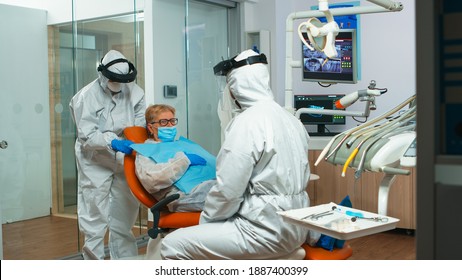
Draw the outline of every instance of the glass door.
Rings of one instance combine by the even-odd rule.
[[[27,234],[29,229],[22,228],[18,223],[24,220],[31,220],[49,215],[51,202],[50,187],[50,148],[47,62],[47,43],[46,12],[42,11],[0,4],[0,32],[2,39],[0,46],[0,60],[4,66],[0,68],[0,77],[3,85],[0,90],[0,216],[2,224],[2,242],[0,246],[2,253],[1,258],[17,254],[10,245],[14,243],[23,244],[22,237]],[[14,227],[11,231],[4,231],[5,227]]]
[[[53,185],[55,200],[54,214],[76,214],[77,192],[77,177],[74,150],[74,145],[76,137],[74,124],[69,111],[69,103],[74,94],[97,77],[97,64],[108,50],[113,49],[120,51],[134,64],[138,71],[137,84],[144,89],[144,72],[143,67],[144,51],[140,46],[143,42],[143,21],[139,21],[143,14],[142,12],[121,15],[98,19],[83,20],[69,24],[49,27],[50,40],[54,43],[51,51],[54,63],[50,66],[52,74],[50,78],[53,82],[51,103],[57,109],[52,116],[52,146],[55,147],[53,159]]]
[[[186,54],[186,70],[188,131],[188,137],[192,140],[200,144],[212,154],[217,155],[221,145],[220,126],[220,122],[217,113],[217,107],[220,93],[217,84],[213,71],[213,67],[223,58],[228,58],[228,8],[196,1],[189,1],[188,5],[186,21],[186,45],[187,49]]]
[[[0,58],[5,67],[1,67],[0,76],[4,84],[0,93],[0,203],[2,210],[2,224],[45,216],[49,214],[51,199],[49,190],[50,178],[49,114],[48,95],[47,58],[46,13],[41,11],[5,5],[1,5],[0,18],[9,24],[1,24],[0,31],[3,42],[0,47]],[[24,41],[17,38],[23,38],[28,40]]]
[[[238,12],[236,4],[226,5],[217,1],[165,0],[154,0],[152,9],[153,15],[153,76],[146,79],[153,79],[154,103],[166,103],[176,108],[179,121],[178,127],[179,135],[185,136],[198,143],[211,153],[216,155],[220,147],[220,124],[217,113],[217,106],[220,96],[213,70],[213,66],[223,58],[228,58],[230,50],[234,53],[239,42],[237,32],[230,32],[232,26],[239,26],[235,16]],[[167,86],[174,86],[177,90],[177,96],[173,98],[164,96],[163,89]]]

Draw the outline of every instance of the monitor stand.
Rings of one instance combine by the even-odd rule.
[[[309,135],[312,136],[334,136],[340,133],[341,132],[330,132],[326,131],[325,125],[323,124],[318,124],[317,127],[317,132],[309,132]]]

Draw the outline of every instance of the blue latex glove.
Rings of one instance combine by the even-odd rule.
[[[185,153],[186,157],[187,156],[191,163],[190,165],[192,166],[197,165],[206,165],[206,160],[198,155],[196,154]]]
[[[321,247],[327,250],[332,251],[335,247],[339,248],[343,248],[345,241],[334,238],[323,234],[322,234],[317,243],[317,246]],[[348,194],[340,203],[339,205],[344,206],[351,208],[352,208],[352,204]]]
[[[134,144],[134,142],[129,140],[123,140],[115,139],[111,141],[111,145],[112,149],[118,152],[121,152],[125,154],[131,154],[133,150],[130,146],[132,144]]]

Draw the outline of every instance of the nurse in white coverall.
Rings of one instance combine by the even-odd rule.
[[[266,64],[266,57],[248,49],[233,59],[219,63],[214,69],[216,74],[227,75],[227,84],[235,105],[235,116],[226,128],[224,142],[217,158],[217,184],[209,191],[199,225],[176,230],[168,234],[162,241],[161,254],[163,259],[265,259],[282,257],[298,249],[307,239],[308,229],[303,227],[284,222],[277,212],[309,206],[309,198],[306,189],[310,174],[308,159],[308,146],[309,136],[301,122],[274,101],[274,97],[269,85],[269,75]]]
[[[120,52],[111,50],[104,56],[98,69],[98,78],[79,91],[72,99],[70,103],[70,108],[77,130],[77,136],[75,147],[78,175],[78,219],[80,230],[85,234],[85,243],[83,249],[85,259],[97,258],[102,260],[105,256],[104,249],[104,237],[109,228],[109,246],[111,259],[115,259],[136,256],[138,251],[132,229],[137,217],[139,202],[132,194],[125,179],[123,164],[124,153],[131,153],[130,141],[123,139],[123,130],[128,126],[144,126],[145,99],[143,90],[133,82],[136,77],[136,69]]]

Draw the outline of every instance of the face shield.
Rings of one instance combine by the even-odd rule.
[[[229,91],[229,87],[225,85],[223,92],[223,94],[221,95],[218,103],[217,112],[220,122],[221,129],[221,133],[222,141],[224,138],[224,132],[227,126],[231,120],[234,116],[234,112],[236,108],[234,107],[234,103],[231,97],[231,95]]]
[[[226,76],[215,76],[215,80],[217,84],[218,93],[220,96],[224,94],[225,89],[227,85],[227,81]]]
[[[136,79],[137,71],[133,64],[126,59],[120,52],[114,50],[110,50],[102,59],[97,69],[100,80],[101,86],[105,89],[109,89],[113,93],[117,93],[121,92],[123,84],[132,82]]]
[[[251,65],[255,63],[262,63],[267,64],[267,57],[263,54],[258,54],[256,55],[247,57],[247,58],[236,62],[236,56],[228,60],[221,61],[213,67],[213,68],[217,83],[217,87],[220,94],[224,93],[227,83],[227,75],[231,70],[247,65]]]
[[[217,111],[221,126],[221,131],[222,143],[224,140],[224,132],[227,126],[236,114],[238,114],[241,110],[239,103],[232,97],[228,84],[227,78],[229,73],[234,69],[247,65],[250,65],[256,63],[262,63],[267,64],[267,59],[264,54],[260,54],[254,53],[256,55],[251,55],[248,57],[239,61],[235,61],[238,56],[236,56],[228,60],[222,61],[217,64],[213,68],[217,83],[218,88],[220,95]]]
[[[236,56],[228,60],[222,61],[215,65],[213,69],[214,69],[214,74],[217,76],[227,76],[227,75],[231,70],[247,65],[251,65],[255,63],[259,63],[268,64],[266,56],[263,53],[258,55],[252,56],[250,56],[245,59],[238,61],[235,60]]]
[[[133,64],[127,60],[126,59],[120,58],[121,59],[116,59],[104,65],[102,63],[99,65],[97,70],[101,72],[104,76],[110,80],[110,81],[118,83],[129,83],[134,81],[136,77],[137,73],[137,71]],[[111,71],[110,67],[118,63],[127,63],[129,68],[127,73],[119,73]]]
[[[111,91],[112,92],[117,93],[121,91],[122,85],[122,84],[118,82],[108,81],[107,86]]]

